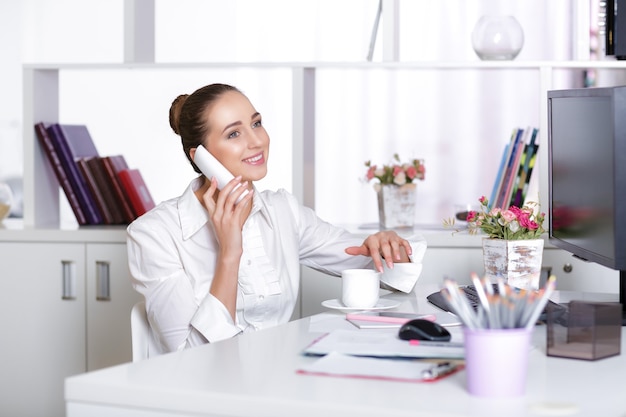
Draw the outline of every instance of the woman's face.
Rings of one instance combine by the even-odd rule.
[[[269,137],[262,124],[261,116],[243,94],[234,91],[230,91],[225,93],[214,103],[206,109],[205,114],[208,119],[209,133],[205,140],[204,146],[235,176],[241,175],[243,181],[255,181],[264,178],[267,173],[267,162],[269,150]]]

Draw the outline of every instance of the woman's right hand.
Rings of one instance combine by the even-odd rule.
[[[249,192],[237,203],[236,203],[240,196],[245,193],[248,183],[241,183],[241,176],[237,176],[227,183],[221,191],[217,189],[217,182],[215,178],[211,178],[209,187],[203,195],[204,204],[212,221],[220,247],[220,252],[233,253],[241,253],[242,249],[242,239],[241,235],[242,229],[251,207],[253,190],[249,188]],[[240,183],[240,187],[236,188]]]
[[[219,247],[216,268],[210,290],[211,294],[220,300],[228,310],[234,323],[235,321],[239,263],[243,252],[242,241],[242,229],[251,209],[253,191],[252,189],[237,203],[237,201],[247,188],[248,183],[241,183],[241,177],[239,176],[228,182],[221,191],[217,190],[217,182],[215,178],[211,179],[209,187],[202,196],[203,201],[212,221]],[[240,182],[241,186],[235,189]]]

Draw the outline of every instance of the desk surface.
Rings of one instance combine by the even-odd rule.
[[[341,312],[313,316],[260,332],[250,333],[217,343],[68,378],[65,387],[68,417],[93,416],[230,416],[315,417],[340,415],[345,417],[392,416],[535,416],[564,415],[609,417],[626,415],[626,355],[591,362],[568,359],[547,357],[545,353],[545,326],[538,326],[535,331],[531,353],[526,395],[518,398],[492,400],[469,396],[466,390],[464,371],[434,383],[414,383],[305,375],[295,373],[301,364],[316,360],[301,355],[302,350],[331,326],[343,323]],[[423,298],[431,291],[417,286],[415,294],[405,295],[391,294],[391,298],[399,297],[404,302],[397,310],[427,312],[435,309]],[[626,336],[622,331],[622,353]]]

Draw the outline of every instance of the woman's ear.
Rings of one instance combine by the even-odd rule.
[[[195,156],[196,150],[198,148],[190,148],[189,153],[190,156],[193,162]]]

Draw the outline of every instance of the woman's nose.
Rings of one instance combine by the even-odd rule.
[[[261,145],[264,141],[264,136],[262,132],[258,132],[256,129],[252,129],[248,139],[249,146],[253,146],[252,147]]]

